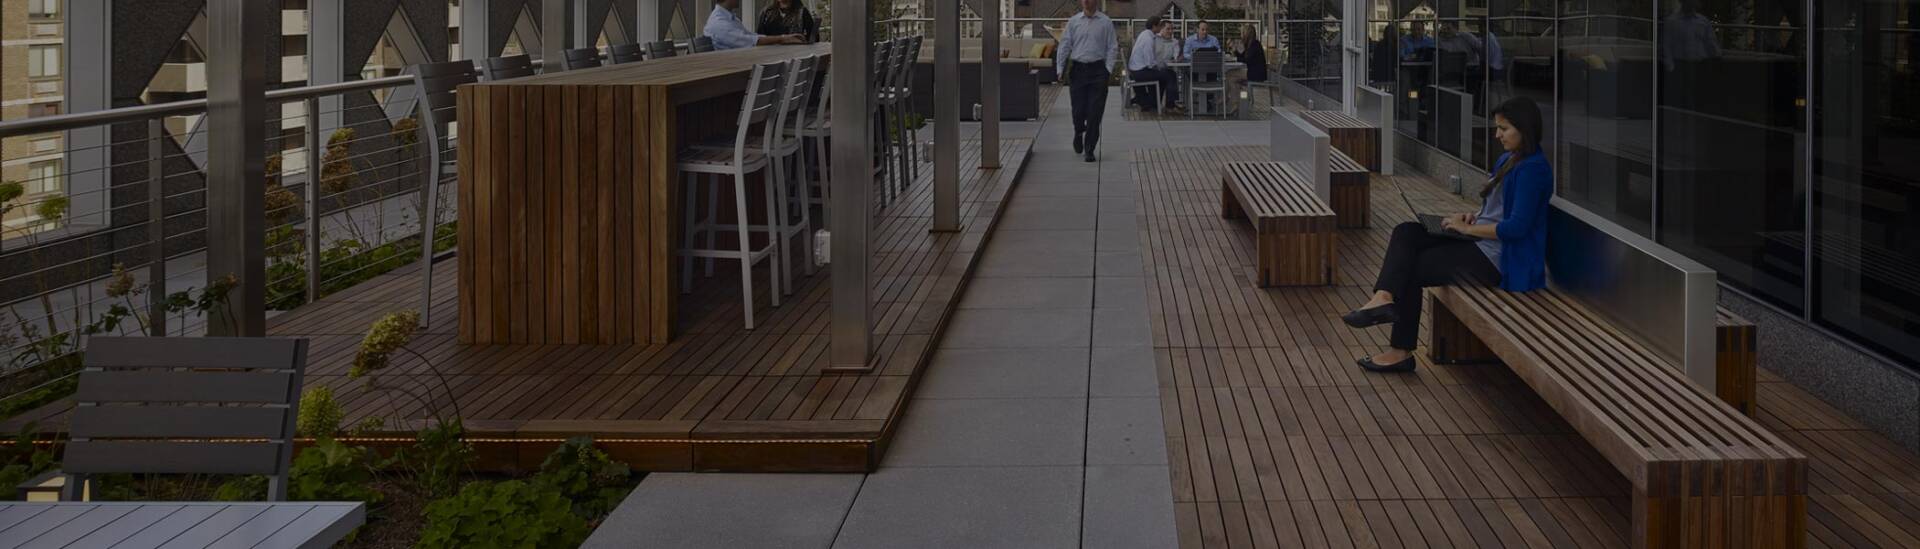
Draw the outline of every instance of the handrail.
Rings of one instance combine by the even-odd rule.
[[[119,123],[140,122],[156,118],[204,113],[208,106],[207,99],[192,99],[164,103],[133,106],[0,122],[0,138],[6,138],[93,127]],[[401,75],[374,79],[305,86],[267,91],[265,97],[268,102],[282,103],[335,94],[395,87],[412,83],[412,75]]]

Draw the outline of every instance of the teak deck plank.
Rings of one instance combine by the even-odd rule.
[[[1254,288],[1247,275],[1255,266],[1252,232],[1218,216],[1221,164],[1266,160],[1261,146],[1138,150],[1133,156],[1142,251],[1180,547],[1628,547],[1631,483],[1516,375],[1500,365],[1435,365],[1421,349],[1419,372],[1399,377],[1364,374],[1350,360],[1385,347],[1386,327],[1351,331],[1336,317],[1365,298],[1393,227],[1411,217],[1397,195],[1400,188],[1422,209],[1467,211],[1473,205],[1414,175],[1372,176],[1371,184],[1395,185],[1370,197],[1370,227],[1339,229],[1335,287]],[[1731,443],[1779,440],[1808,453],[1808,546],[1911,546],[1920,541],[1920,458],[1762,369],[1756,375],[1757,419],[1769,432],[1706,431]],[[1700,428],[1711,417],[1691,408],[1663,418],[1642,407],[1633,419],[1661,429],[1661,436],[1683,439],[1679,421]],[[1696,532],[1700,544],[1760,545],[1780,540],[1740,538],[1743,533]],[[1622,378],[1651,397],[1663,393],[1644,378]],[[1628,357],[1634,349],[1610,346],[1594,352]],[[1540,332],[1540,337],[1581,338],[1580,331]],[[1620,375],[1589,369],[1585,375]]]

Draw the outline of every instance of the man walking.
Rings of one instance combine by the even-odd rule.
[[[1094,162],[1111,73],[1118,61],[1118,47],[1117,36],[1110,18],[1096,9],[1096,0],[1078,0],[1083,10],[1069,19],[1056,56],[1057,73],[1068,74],[1074,131],[1073,144],[1075,152],[1083,154],[1085,162]],[[1072,70],[1067,70],[1070,61]]]
[[[1148,18],[1147,27],[1136,38],[1129,58],[1128,69],[1131,80],[1135,82],[1158,82],[1158,90],[1164,97],[1157,97],[1146,89],[1136,94],[1136,101],[1142,110],[1156,110],[1163,103],[1167,109],[1178,110],[1178,77],[1156,53],[1156,43],[1158,38],[1166,36],[1170,30],[1171,24],[1158,16]]]

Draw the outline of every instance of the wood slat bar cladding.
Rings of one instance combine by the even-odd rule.
[[[1306,177],[1285,162],[1232,162],[1222,168],[1221,212],[1224,218],[1246,218],[1251,220],[1255,228],[1258,262],[1253,278],[1260,287],[1294,285],[1332,285],[1334,277],[1336,225],[1334,212],[1315,195]]]
[[[680,145],[730,123],[753,66],[814,54],[828,56],[830,45],[770,46],[669,58],[466,85],[457,94],[461,126],[458,245],[458,340],[470,344],[608,344],[665,343],[673,338],[678,293],[673,279],[674,237],[681,206],[675,157]]]
[[[1548,289],[1520,294],[1473,285],[1436,288],[1434,302],[1449,312],[1434,321],[1459,322],[1474,334],[1565,419],[1634,485],[1632,544],[1637,547],[1746,546],[1803,547],[1806,535],[1807,457],[1777,436],[1693,384],[1677,370],[1573,299]]]
[[[1298,112],[1302,118],[1328,134],[1331,147],[1344,153],[1371,171],[1377,172],[1380,168],[1380,131],[1371,124],[1352,115],[1337,111],[1306,110]]]

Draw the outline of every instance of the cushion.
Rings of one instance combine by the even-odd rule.
[[[1048,44],[1035,44],[1030,48],[1030,52],[1028,58],[1036,59],[1045,58],[1048,47]]]
[[[1057,43],[1055,42],[1048,42],[1045,44],[1045,48],[1040,58],[1050,58],[1054,57],[1056,53]]]

